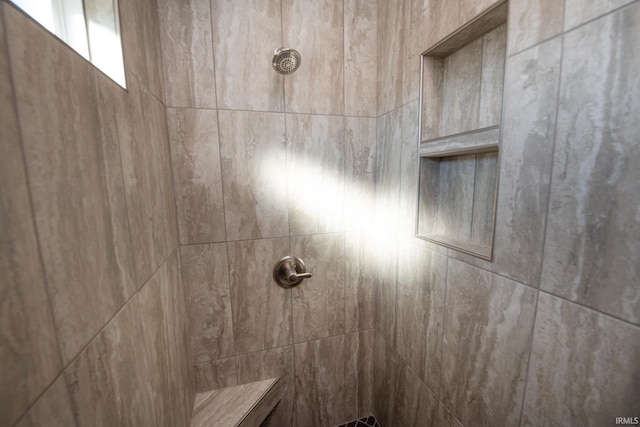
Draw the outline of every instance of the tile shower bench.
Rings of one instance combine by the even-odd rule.
[[[279,377],[267,380],[218,389],[196,394],[192,416],[191,427],[258,427],[280,401],[281,395]]]

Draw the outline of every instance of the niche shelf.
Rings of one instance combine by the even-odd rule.
[[[417,237],[488,260],[492,258],[498,170],[498,158],[506,50],[507,2],[499,2],[428,49],[422,54],[420,117],[420,176],[417,230]]]

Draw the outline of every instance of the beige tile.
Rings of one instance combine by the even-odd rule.
[[[194,366],[195,376],[195,386],[198,393],[225,387],[233,386],[238,384],[236,365],[236,361],[235,357],[201,363]]]
[[[186,244],[218,242],[226,240],[223,192],[221,177],[222,171],[218,133],[218,118],[216,110],[196,109],[183,109],[167,108],[167,116],[176,200],[180,242]]]
[[[400,108],[382,116],[377,121],[376,172],[375,178],[376,182],[375,219],[375,233],[383,233],[387,236],[393,236],[399,229],[399,208],[401,184],[402,138],[402,112]]]
[[[542,41],[553,37],[562,32],[563,26],[563,14],[564,2],[555,0],[513,0],[509,2],[509,38],[508,54],[512,55],[521,51]]]
[[[231,302],[228,271],[227,250],[225,242],[217,244],[190,246],[182,246],[180,250],[182,279],[185,287],[185,296],[190,329],[190,346],[194,364],[219,359],[235,355],[233,332]]]
[[[396,397],[398,392],[401,363],[397,355],[380,334],[376,333],[374,343],[374,414],[379,424],[383,426],[390,426],[395,425],[396,405]]]
[[[345,333],[345,262],[344,235],[340,233],[295,237],[291,237],[291,254],[301,258],[313,276],[292,289],[293,301],[293,339],[297,343]]]
[[[424,0],[423,15],[423,24],[421,28],[424,33],[421,36],[425,43],[424,50],[428,49],[452,33],[462,25],[461,4],[461,0],[451,0],[447,1],[435,0]]]
[[[251,112],[219,111],[220,145],[222,161],[222,178],[225,200],[227,239],[234,240],[288,236],[289,230],[287,199],[287,184],[286,167],[287,157],[285,137],[285,114]]]
[[[437,138],[443,136],[441,132],[444,80],[444,61],[438,58],[432,58],[424,57],[423,62],[422,91],[422,118],[421,141]]]
[[[87,62],[11,7],[5,7],[9,44],[19,117],[23,127],[23,144],[41,250],[64,360],[68,362],[115,313],[136,289],[130,265],[130,247],[124,195],[120,190],[121,169],[113,166],[118,164],[112,139],[103,141],[94,73]]]
[[[288,426],[293,425],[293,408],[295,396],[294,389],[294,350],[293,346],[287,346],[260,352],[244,354],[237,357],[238,381],[241,384],[273,378],[280,377],[281,397],[280,402],[269,417],[269,425],[274,426]]]
[[[479,128],[482,128],[501,124],[501,120],[504,80],[507,34],[507,25],[504,24],[487,34],[483,37],[483,50],[480,100],[479,115]]]
[[[402,362],[400,363],[397,381],[396,395],[391,403],[393,410],[393,423],[390,425],[407,426],[424,426],[435,425],[439,403],[438,399],[432,392],[420,379],[409,366]]]
[[[378,61],[377,66],[377,115],[379,116],[389,112],[400,106],[402,102],[403,68],[404,48],[402,35],[403,11],[403,5],[406,0],[400,2],[378,1],[377,46]]]
[[[233,316],[234,336],[237,354],[279,347],[292,343],[292,321],[291,290],[283,288],[276,284],[272,277],[273,266],[281,258],[289,254],[289,238],[228,242],[229,269]]]
[[[377,9],[376,0],[345,0],[344,5],[344,97],[345,106],[344,111],[345,115],[376,117],[377,63]]]
[[[368,231],[373,227],[373,214],[375,199],[376,130],[376,120],[371,118],[345,117],[345,151],[344,156],[345,190],[345,231]]]
[[[367,238],[368,233],[345,233],[345,332],[360,331],[373,328],[374,324],[374,303],[373,299],[374,287],[374,264],[371,260]]]
[[[294,425],[298,427],[313,427],[323,425],[335,425],[346,421],[345,394],[345,335],[338,336],[299,344],[295,344],[295,390],[296,396]]]
[[[303,0],[282,0],[282,18],[283,44],[300,51],[302,63],[299,69],[293,74],[284,78],[285,106],[287,112],[318,114],[343,114],[344,110],[344,17],[343,2],[325,0],[310,2]]]
[[[344,230],[344,167],[345,155],[344,132],[344,118],[340,116],[330,116],[286,114],[287,162],[290,231],[291,235],[337,232]]]
[[[345,420],[364,417],[372,414],[374,405],[373,400],[374,372],[373,368],[374,344],[374,329],[367,330],[345,335],[345,356],[346,360],[345,375]]]
[[[398,249],[396,241],[391,240],[379,242],[379,247],[376,247],[372,262],[374,266],[374,311],[375,309],[374,323],[376,331],[380,334],[391,344],[395,343],[395,337],[396,329],[395,325],[396,319],[396,292],[397,282],[396,278],[397,264],[397,253]]]
[[[460,0],[460,20],[461,24],[465,24],[477,17],[489,9],[493,7],[497,4],[502,2],[502,0]]]
[[[67,427],[75,425],[74,415],[70,400],[69,394],[65,383],[64,376],[60,375],[53,384],[49,387],[15,426],[18,427],[35,427],[40,426],[63,427]]]
[[[164,72],[165,90],[165,101],[167,106],[175,107],[216,108],[216,88],[215,84],[210,6],[209,2],[193,0],[182,2],[176,2],[169,0],[158,0],[158,12],[160,23],[160,34],[162,46],[162,59]]]
[[[625,5],[632,3],[632,0],[565,0],[564,25],[564,30],[567,31],[579,25],[603,15]]]
[[[640,232],[638,210],[638,186],[640,171],[636,166],[640,160],[639,132],[640,90],[636,76],[640,63],[640,46],[636,42],[640,36],[640,4],[634,5],[582,27],[565,36],[554,162],[541,283],[542,289],[637,324],[640,323],[640,289],[637,285],[640,275]]]
[[[39,254],[20,143],[20,137],[13,98],[9,66],[5,49],[6,43],[2,14],[0,10],[0,104],[4,106],[0,112],[0,132],[2,136],[0,147],[0,208],[2,220],[0,224],[0,239],[2,243],[0,250],[0,296],[0,311],[4,314],[0,331],[0,386],[0,424],[12,425],[35,399],[55,377],[62,367],[44,275]]]
[[[423,4],[422,0],[404,0],[403,5],[403,22],[402,27],[403,47],[404,50],[402,60],[402,105],[418,100],[420,93],[419,85],[420,81],[420,70],[421,54],[426,47],[422,44],[420,36],[420,27],[424,25],[422,18],[422,10]]]
[[[440,388],[440,399],[460,421],[467,425],[515,425],[519,421],[534,316],[535,290],[452,259],[448,264],[443,347],[442,373]]]
[[[522,426],[563,424],[593,426],[613,424],[616,417],[634,416],[640,412],[640,403],[637,398],[640,388],[638,380],[638,367],[640,363],[640,328],[625,323],[541,292],[539,300],[522,420]]]
[[[215,68],[218,104],[219,109],[278,111],[284,111],[283,77],[273,70],[272,61],[274,50],[283,46],[282,33],[281,2],[277,0],[211,0],[211,9],[213,36],[213,46],[215,54]],[[285,40],[286,47],[300,48],[291,40]],[[310,59],[303,54],[302,63],[311,64]],[[294,77],[299,78],[298,71]]]

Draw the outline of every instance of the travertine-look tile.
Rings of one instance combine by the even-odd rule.
[[[190,329],[190,345],[193,364],[224,358],[235,355],[233,332],[226,243],[206,245],[182,246],[180,250],[181,256],[182,278],[185,288],[185,295]]]
[[[290,231],[291,235],[337,232],[344,230],[344,161],[345,157],[344,130],[344,118],[340,116],[331,116],[286,114],[287,165]]]
[[[472,20],[496,4],[501,2],[503,0],[460,0],[460,20],[461,24],[465,24]]]
[[[141,306],[138,297],[134,297],[106,326],[65,370],[65,374],[70,385],[75,415],[81,425],[102,426],[111,426],[115,418],[123,425],[132,426],[156,424],[154,397],[149,388],[150,382],[149,362],[146,356],[144,337],[146,333],[142,325]]]
[[[376,128],[376,120],[371,118],[345,117],[345,158],[344,162],[345,184],[345,231],[368,231],[373,227],[373,214],[375,203]]]
[[[632,0],[565,0],[564,30],[567,31],[592,19],[594,19],[607,13],[632,2]]]
[[[371,256],[374,267],[374,303],[375,313],[374,322],[376,331],[382,335],[390,344],[395,343],[396,301],[396,288],[397,282],[396,278],[398,245],[396,241],[391,239],[385,239],[374,243],[374,252]]]
[[[505,65],[507,34],[507,25],[503,24],[483,37],[483,50],[480,100],[479,115],[479,128],[487,127],[501,124],[501,118],[503,94]]]
[[[287,184],[286,167],[287,157],[285,137],[285,114],[272,113],[229,111],[219,111],[220,141],[220,148],[222,160],[222,179],[225,201],[227,240],[237,240],[287,236],[289,231],[287,200]]]
[[[400,106],[402,101],[403,67],[404,48],[402,34],[403,11],[402,4],[407,0],[403,0],[399,2],[378,1],[377,44],[377,50],[378,58],[383,59],[377,61],[377,116],[385,114]]]
[[[437,209],[436,233],[465,240],[470,240],[473,213],[474,183],[476,160],[476,155],[464,155],[441,158],[439,162],[439,176],[437,196]]]
[[[178,254],[176,250],[154,274],[138,295],[142,316],[143,340],[146,350],[146,361],[137,360],[137,364],[148,362],[149,372],[147,391],[152,397],[157,420],[162,420],[159,424],[177,425],[187,425],[189,421],[195,393],[195,387],[191,364],[192,359],[189,353],[189,335],[183,288],[180,277]]]
[[[228,242],[229,268],[232,303],[234,335],[236,350],[238,354],[278,347],[292,343],[292,321],[291,290],[283,288],[276,284],[272,277],[273,266],[281,258],[289,254],[289,238]]]
[[[236,357],[238,374],[238,382],[241,384],[273,378],[280,377],[279,382],[281,390],[281,398],[280,402],[269,417],[270,422],[268,425],[275,426],[293,426],[293,408],[295,396],[294,371],[294,349],[292,345],[279,348],[241,355]]]
[[[377,119],[376,169],[375,180],[376,184],[375,205],[375,233],[390,236],[395,235],[399,227],[399,206],[401,183],[402,139],[402,109],[397,109]]]
[[[345,415],[345,335],[338,336],[299,344],[295,344],[295,388],[296,396],[294,425],[298,427],[309,427],[335,425],[346,420]]]
[[[397,352],[418,376],[433,390],[438,391],[441,361],[443,323],[447,266],[447,257],[412,244],[401,243],[398,254],[396,321]]]
[[[391,404],[393,409],[393,422],[387,425],[410,426],[426,426],[435,425],[439,402],[437,398],[408,365],[401,361],[399,363],[396,393]]]
[[[371,262],[371,255],[368,240],[369,233],[345,233],[345,332],[360,331],[373,328],[374,316],[374,303],[373,299],[374,287],[374,273],[373,269],[375,264]]]
[[[523,411],[522,426],[565,424],[589,426],[609,425],[617,417],[634,416],[640,412],[640,403],[637,398],[640,391],[640,329],[598,313],[541,292],[539,298],[538,309]]]
[[[394,418],[396,411],[396,403],[395,401],[398,391],[401,363],[397,355],[381,335],[376,332],[374,342],[374,414],[381,426],[390,426],[395,425]]]
[[[238,384],[236,365],[236,360],[234,356],[229,358],[206,362],[194,365],[195,377],[195,386],[198,393],[225,387],[233,386]]]
[[[435,425],[439,427],[464,427],[461,422],[454,417],[454,416],[447,408],[444,404],[440,403],[438,409],[437,420]]]
[[[471,225],[471,233],[470,237],[471,241],[479,243],[485,246],[491,246],[493,238],[494,219],[496,198],[498,171],[498,152],[476,154],[473,202],[473,211]]]
[[[167,106],[176,107],[216,108],[216,91],[214,71],[212,36],[210,8],[209,2],[194,0],[178,2],[167,0],[157,0],[160,23],[160,33],[162,45],[162,55],[165,85],[165,102]]]
[[[346,406],[345,420],[367,416],[373,413],[373,385],[374,373],[373,368],[374,346],[374,329],[368,330],[345,335],[345,408]]]
[[[211,9],[218,104],[219,109],[278,111],[284,111],[283,77],[272,68],[272,60],[275,48],[283,46],[282,33],[281,0],[211,0]],[[293,41],[284,39],[285,47],[299,48]],[[302,64],[311,65],[310,58],[302,53]],[[299,78],[299,69],[295,75],[286,77]],[[304,80],[308,86],[310,80]]]
[[[425,50],[431,47],[452,33],[462,25],[460,12],[461,8],[461,0],[450,0],[446,1],[436,0],[424,0],[423,5],[423,23],[420,28],[422,32],[421,37],[424,43],[423,49]]]
[[[311,2],[303,0],[282,0],[282,17],[283,43],[299,51],[302,58],[301,66],[295,73],[284,78],[285,106],[287,112],[318,114],[344,114],[344,14],[343,3],[330,0],[322,0]]]
[[[221,172],[220,150],[218,140],[218,119],[216,110],[196,109],[185,109],[167,108],[167,117],[176,199],[180,244],[192,244],[225,241],[225,222]]]
[[[402,35],[403,39],[402,74],[402,105],[418,100],[420,95],[419,85],[420,81],[420,68],[421,54],[426,47],[422,43],[419,34],[424,23],[422,15],[423,9],[423,0],[405,0],[402,2],[403,8],[403,12]]]
[[[357,116],[376,117],[377,68],[376,64],[377,58],[377,9],[376,0],[345,0],[344,5],[344,100],[345,104],[344,113],[350,116]]]
[[[297,343],[345,333],[345,264],[344,235],[340,233],[305,236],[291,238],[291,253],[301,258],[304,262],[308,271],[312,273],[313,277],[306,279],[299,285],[292,289],[293,301],[293,339]]]
[[[124,195],[117,191],[122,180],[121,169],[117,167],[117,146],[113,149],[112,140],[102,140],[94,73],[87,62],[16,10],[6,6],[7,30],[19,119],[23,122],[22,133],[25,156],[41,250],[64,360],[68,362],[115,313],[136,289],[130,262],[131,254]],[[106,124],[115,132],[111,123]]]
[[[18,427],[36,427],[40,426],[63,427],[67,427],[75,425],[75,421],[67,388],[63,375],[60,375],[44,394],[40,397],[24,416],[20,420],[15,426]],[[11,388],[14,393],[17,388]]]
[[[0,132],[2,139],[0,146],[0,225],[0,293],[0,309],[3,319],[0,335],[0,424],[12,425],[24,411],[55,377],[61,368],[61,364],[50,304],[48,299],[45,278],[39,255],[20,143],[20,139],[10,79],[10,71],[5,49],[5,36],[1,10],[0,13],[0,103],[3,107],[0,111]]]
[[[440,398],[460,421],[467,425],[516,425],[519,419],[528,359],[529,347],[534,317],[535,293],[532,289],[450,258],[448,265],[443,347],[442,374],[440,388]]]
[[[515,54],[535,44],[552,37],[562,32],[563,26],[563,14],[564,2],[555,0],[510,0],[509,5],[509,44],[508,51],[509,55]]]
[[[638,136],[640,132],[640,86],[636,75],[640,65],[640,4],[634,5],[582,27],[565,36],[558,118],[551,193],[541,283],[542,289],[635,323],[640,323],[640,289],[637,285],[640,279],[640,222],[638,211],[638,194],[640,151]]]
[[[418,151],[419,105],[417,100],[405,105],[401,109],[401,138],[402,144],[400,149],[401,153],[400,181],[399,220],[399,233],[402,237],[411,238],[415,235],[418,193],[419,164]]]

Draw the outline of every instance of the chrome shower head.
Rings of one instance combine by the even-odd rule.
[[[300,53],[293,49],[281,47],[275,50],[272,64],[274,69],[280,74],[290,74],[296,71],[299,67],[301,63],[301,58]]]

